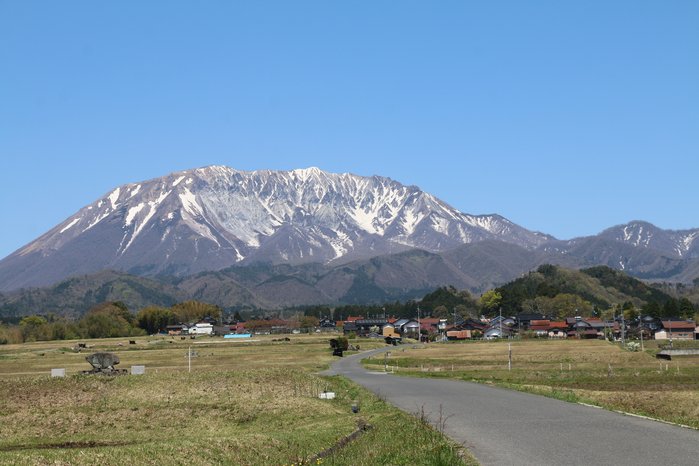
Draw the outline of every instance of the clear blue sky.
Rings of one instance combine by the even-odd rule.
[[[21,247],[114,187],[186,169],[219,163],[243,170],[318,167],[328,171],[384,176],[421,187],[468,214],[498,213],[527,228],[566,238],[597,233],[610,226],[641,218],[671,230],[699,226],[699,3],[695,0],[463,1],[185,1],[62,1],[0,0],[0,258]]]

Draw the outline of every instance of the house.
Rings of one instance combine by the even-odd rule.
[[[649,330],[651,333],[655,333],[657,331],[662,329],[662,325],[661,320],[654,317],[647,315],[649,316],[642,317],[640,325],[644,328]]]
[[[403,329],[403,326],[409,322],[410,322],[410,319],[405,318],[401,318],[389,323],[392,323],[397,332],[401,333]]]
[[[482,322],[469,318],[470,319],[463,320],[460,324],[453,326],[452,330],[470,330],[472,331],[477,330],[482,332],[488,327]]]
[[[508,338],[512,335],[512,330],[505,326],[500,327],[500,324],[494,327],[490,327],[484,332],[483,337],[484,339],[489,340],[499,338]]]
[[[417,340],[419,329],[419,325],[417,321],[412,319],[399,319],[393,324],[397,332],[404,336],[409,337],[416,338]]]
[[[334,320],[333,320],[328,317],[323,317],[319,319],[319,327],[326,328],[335,328],[336,324]]]
[[[546,319],[542,314],[536,313],[520,313],[515,317],[519,327],[523,330],[528,330],[532,321],[538,321]]]
[[[439,319],[435,317],[425,317],[424,319],[420,319],[420,330],[427,330],[427,333],[436,333],[439,331],[439,327],[440,323],[443,319]],[[446,320],[444,320],[444,321],[446,325]]]
[[[567,335],[568,337],[584,339],[604,338],[604,330],[607,324],[599,319],[591,319],[584,320],[578,317],[574,318],[569,318],[565,320],[569,325]]]
[[[457,340],[468,339],[472,338],[472,335],[471,330],[447,330],[446,335],[448,340]]]
[[[189,328],[189,334],[200,335],[213,335],[213,325],[208,322],[197,322],[194,326]]]
[[[379,319],[363,319],[354,321],[356,328],[357,335],[363,336],[367,336],[373,334],[381,335],[383,327],[388,323],[386,319],[381,318]]]
[[[319,329],[323,332],[332,332],[336,330],[337,329],[336,322],[328,317],[324,317],[319,319]]]
[[[549,323],[548,334],[548,338],[567,338],[568,324],[564,321],[553,321]]]
[[[187,332],[183,332],[184,328],[187,327],[182,324],[178,324],[176,325],[169,325],[166,327],[166,331],[168,335],[180,335]]]
[[[400,338],[401,336],[396,330],[395,325],[391,323],[386,323],[383,327],[382,331],[382,335],[385,337],[390,338]]]
[[[357,321],[347,321],[343,323],[343,334],[347,335],[347,334],[351,333],[355,333],[356,334],[358,330],[358,328],[355,322]]]
[[[550,326],[551,321],[542,319],[540,320],[531,320],[528,327],[528,330],[534,332],[537,337],[547,337],[549,332]]]
[[[213,333],[217,335],[224,335],[232,333],[235,333],[236,324],[224,324],[222,325],[214,325],[213,328]]]
[[[678,320],[666,320],[661,322],[662,329],[655,332],[655,340],[662,340],[673,339],[678,340],[691,340],[695,339],[697,327],[696,323],[692,321]]]

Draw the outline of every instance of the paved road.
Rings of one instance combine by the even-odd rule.
[[[413,414],[424,411],[435,425],[445,418],[445,434],[467,447],[483,465],[663,465],[699,465],[699,431],[675,426],[539,396],[479,384],[449,380],[400,377],[388,374],[367,372],[359,364],[360,359],[392,348],[388,348],[366,352],[338,360],[324,375],[343,375],[362,385],[401,409]]]

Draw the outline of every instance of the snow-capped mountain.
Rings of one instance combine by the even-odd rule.
[[[79,211],[33,242],[0,261],[0,290],[49,284],[68,276],[112,269],[143,275],[167,274],[185,275],[207,270],[217,270],[231,265],[259,262],[285,263],[338,262],[416,248],[436,252],[484,240],[498,240],[533,249],[554,238],[524,229],[497,215],[470,215],[462,213],[417,187],[404,185],[387,178],[328,173],[315,168],[286,171],[238,171],[222,165],[174,173],[162,178],[121,186]]]
[[[639,278],[686,281],[695,277],[686,276],[685,269],[692,267],[699,257],[699,229],[677,230],[664,230],[644,221],[633,221],[626,224],[614,226],[605,230],[597,235],[577,238],[566,241],[552,241],[539,248],[548,253],[556,253],[577,258],[585,265],[606,265],[626,272]]]
[[[627,224],[612,227],[602,232],[599,236],[616,241],[638,247],[657,250],[671,257],[687,259],[699,257],[699,241],[695,241],[699,238],[699,229],[681,230],[663,230],[647,222],[639,221],[634,221]]]

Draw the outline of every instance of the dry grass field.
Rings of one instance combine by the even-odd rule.
[[[451,378],[488,383],[529,391],[572,401],[586,402],[607,408],[644,415],[699,428],[699,357],[681,357],[662,362],[654,357],[657,347],[654,342],[646,342],[645,352],[630,352],[615,344],[597,340],[558,340],[525,340],[510,342],[512,353],[512,368],[508,371],[508,341],[487,342],[437,343],[415,348],[410,347],[392,352],[389,364],[400,374]],[[382,369],[384,362],[382,357],[365,363]]]
[[[428,426],[390,406],[345,379],[318,377],[315,372],[326,367],[332,359],[327,336],[293,336],[287,341],[270,335],[246,343],[206,337],[194,340],[164,337],[143,337],[130,344],[128,339],[87,340],[88,348],[77,354],[72,347],[78,342],[48,342],[0,346],[0,464],[40,465],[97,464],[222,464],[241,465],[324,464],[339,465],[418,464],[433,465],[474,464],[467,454]],[[96,351],[113,351],[121,358],[120,368],[128,369],[132,365],[146,365],[146,374],[111,377],[77,375],[78,371],[91,369],[84,356]],[[355,430],[360,422],[373,427],[346,446],[320,459],[316,456]],[[49,378],[50,368],[66,368],[67,378]],[[335,400],[320,400],[318,394],[325,389],[338,393]],[[196,354],[189,373],[187,353],[190,347]],[[353,402],[359,402],[361,412],[353,414],[350,408]],[[401,447],[406,441],[415,447],[408,453]],[[358,342],[367,349],[382,343]]]

